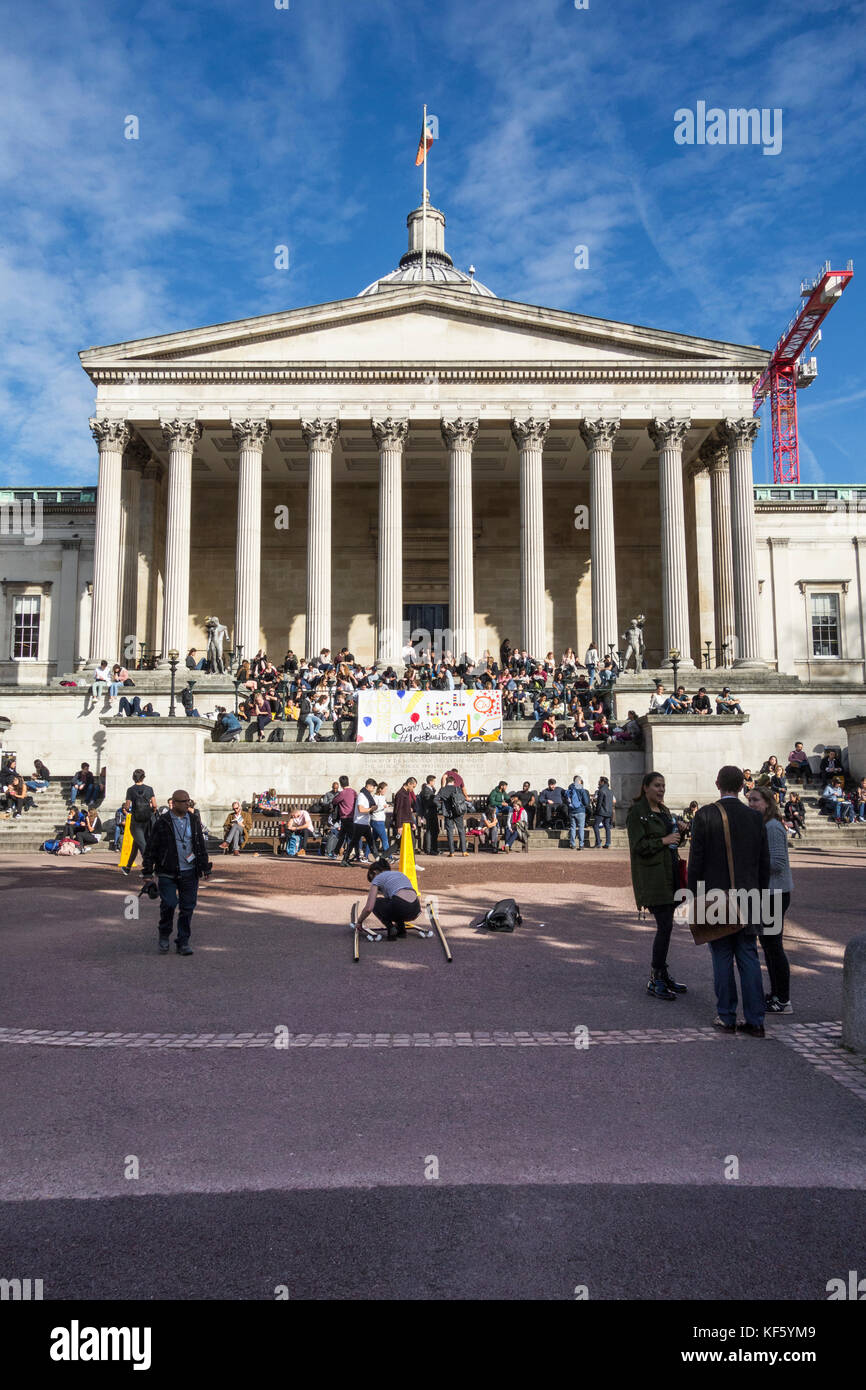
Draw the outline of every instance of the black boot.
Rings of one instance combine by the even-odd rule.
[[[679,994],[683,994],[687,992],[687,987],[683,984],[677,982],[670,974],[668,967],[666,965],[663,970],[659,973],[661,978],[669,989],[673,990]]]
[[[676,992],[667,985],[664,979],[665,971],[661,971],[651,968],[650,977],[646,987],[647,994],[666,1001],[672,1001],[676,999]]]

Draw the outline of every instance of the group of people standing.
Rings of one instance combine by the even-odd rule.
[[[668,966],[668,953],[677,907],[687,901],[693,912],[719,893],[727,904],[723,913],[716,912],[709,930],[701,923],[702,938],[710,945],[717,1005],[714,1025],[723,1032],[764,1037],[764,1014],[791,1014],[790,971],[783,943],[783,926],[793,887],[788,855],[788,835],[777,803],[768,787],[753,787],[746,802],[741,799],[744,782],[743,769],[725,765],[717,775],[718,802],[697,809],[689,825],[665,806],[665,778],[658,772],[647,773],[627,818],[633,889],[638,907],[650,910],[656,924],[647,994],[670,1003],[687,988],[673,977]],[[760,938],[769,980],[769,991],[763,988],[757,943]],[[738,1023],[735,965],[739,974],[744,1020]],[[680,858],[678,851],[690,837],[689,861]]]

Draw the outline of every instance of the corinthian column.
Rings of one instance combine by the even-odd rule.
[[[251,659],[259,649],[260,639],[261,521],[262,456],[265,442],[271,432],[267,420],[245,419],[232,422],[232,433],[239,450],[235,584],[234,628],[233,635],[235,647],[241,645],[246,656]]]
[[[479,425],[479,420],[458,418],[453,420],[443,420],[441,424],[442,433],[449,452],[449,617],[454,655],[458,660],[466,653],[476,659],[481,655],[475,650],[474,555],[472,477],[472,452]]]
[[[659,453],[659,471],[661,535],[663,637],[663,665],[669,665],[668,651],[673,647],[681,653],[679,666],[685,668],[694,666],[690,643],[685,537],[685,518],[682,471],[682,447],[690,426],[690,420],[654,419],[649,428],[650,440]]]
[[[764,667],[767,663],[760,657],[760,644],[758,610],[758,589],[756,565],[752,456],[752,443],[758,433],[759,421],[749,418],[723,420],[720,430],[721,438],[727,444],[730,469],[731,528],[733,567],[735,631],[736,643],[734,667]]]
[[[520,484],[521,596],[522,630],[522,645],[532,657],[543,660],[547,650],[546,635],[543,494],[542,462],[544,441],[549,428],[549,421],[530,417],[523,420],[512,419],[511,425],[512,435],[519,450]]]
[[[138,597],[138,572],[141,480],[145,469],[151,458],[151,449],[139,436],[135,436],[130,442],[123,459],[121,495],[121,523],[119,552],[122,558],[122,583],[120,613],[120,656],[126,665],[138,657],[137,639]]]
[[[379,449],[380,482],[379,487],[378,624],[378,661],[386,665],[392,665],[399,661],[402,649],[402,466],[403,447],[408,433],[408,421],[390,418],[371,421],[372,431]]]
[[[612,448],[619,425],[617,421],[599,419],[580,422],[580,433],[589,453],[590,479],[590,529],[592,638],[603,658],[608,652],[609,643],[618,648],[618,629],[612,470]]]
[[[194,448],[202,433],[202,426],[196,420],[161,421],[163,436],[169,449],[165,571],[164,586],[162,659],[166,661],[169,650],[176,649],[183,655],[187,643],[189,622],[190,518],[191,500],[191,471]]]
[[[130,429],[126,422],[93,417],[88,424],[99,448],[99,466],[94,551],[94,568],[90,647],[90,658],[97,661],[103,659],[113,663],[119,655],[117,647],[118,638],[121,566],[119,562],[121,535],[121,493],[122,455],[130,436]]]
[[[302,434],[309,451],[306,634],[305,645],[307,655],[312,659],[324,648],[331,648],[331,540],[332,518],[332,452],[340,427],[337,419],[318,419],[302,422]]]
[[[721,667],[723,660],[723,647],[727,644],[729,653],[735,630],[734,589],[731,536],[731,503],[729,465],[727,447],[722,440],[714,438],[707,441],[702,448],[699,457],[709,468],[712,524],[713,578],[716,664]]]

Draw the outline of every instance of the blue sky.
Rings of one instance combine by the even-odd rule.
[[[432,201],[446,212],[448,251],[502,297],[771,348],[797,301],[800,280],[826,260],[863,267],[825,325],[817,382],[800,395],[801,481],[864,482],[866,217],[864,157],[866,6],[829,0],[788,0],[788,4],[592,0],[580,10],[569,0],[298,0],[179,0],[141,4],[46,0],[37,6],[4,2],[0,126],[0,482],[93,482],[98,457],[87,427],[94,391],[76,359],[79,349],[350,296],[395,266],[405,247],[405,215],[421,198],[414,158],[424,100],[440,123],[428,170]],[[720,107],[782,108],[782,150],[770,157],[757,147],[676,145],[674,111],[701,102]],[[767,428],[755,448],[755,481],[771,479]],[[274,247],[290,247],[290,269],[274,269]],[[139,140],[124,139],[124,119],[139,117]],[[589,268],[574,268],[574,246],[589,247]]]

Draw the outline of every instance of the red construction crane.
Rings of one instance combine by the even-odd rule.
[[[796,393],[812,383],[817,374],[817,359],[800,360],[807,346],[812,350],[820,340],[820,325],[853,277],[853,262],[849,260],[846,271],[832,271],[828,260],[814,280],[801,282],[800,294],[803,302],[779,338],[767,367],[753,389],[754,413],[758,413],[768,394],[771,405],[774,483],[800,483]]]

